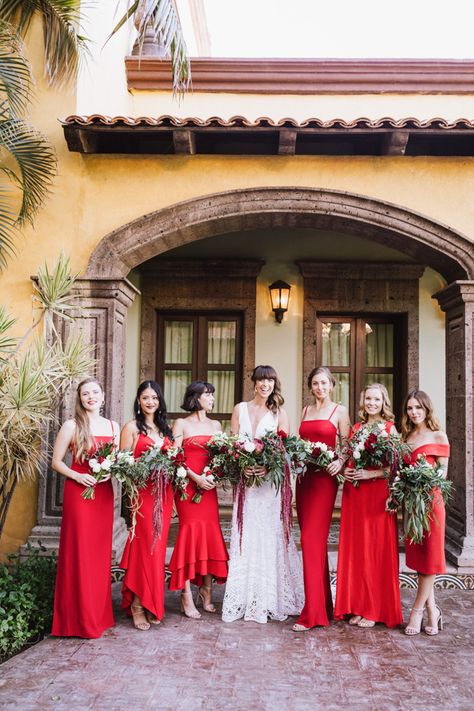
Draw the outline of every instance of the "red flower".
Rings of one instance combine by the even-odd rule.
[[[280,429],[277,432],[277,436],[282,439],[286,439],[288,436],[288,435],[284,430]]]
[[[264,448],[264,443],[259,439],[255,439],[254,442],[255,443],[255,447],[254,454],[257,455],[261,454],[263,452]]]
[[[165,452],[169,449],[173,447],[174,445],[173,441],[167,436],[165,436],[161,449]]]
[[[317,457],[319,456],[321,452],[319,448],[320,447],[317,447],[313,449],[312,456]]]
[[[377,442],[377,437],[375,433],[371,433],[367,439],[365,443],[364,447],[366,451],[373,451],[374,447],[374,446]]]

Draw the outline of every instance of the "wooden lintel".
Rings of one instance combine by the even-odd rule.
[[[281,129],[279,132],[279,138],[278,155],[295,155],[295,151],[297,135],[297,131],[293,129]]]
[[[400,156],[405,155],[405,153],[410,135],[410,131],[406,130],[399,130],[388,133],[386,136],[384,143],[384,155]]]
[[[196,153],[195,136],[194,132],[186,129],[173,130],[173,140],[175,152],[177,154],[193,155]]]
[[[78,132],[78,140],[80,147],[80,152],[87,153],[97,153],[98,143],[98,136],[95,132],[88,130],[80,129]]]

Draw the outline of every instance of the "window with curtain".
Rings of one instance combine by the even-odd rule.
[[[375,316],[363,315],[358,317],[339,315],[324,316],[320,315],[317,322],[317,364],[329,366],[336,379],[337,383],[334,394],[334,400],[347,406],[353,422],[358,420],[359,397],[362,389],[371,382],[380,382],[386,386],[396,413],[399,413],[406,383],[406,367],[403,362],[406,351],[406,328],[403,318],[398,315]]]
[[[186,387],[192,381],[198,379],[212,383],[215,387],[215,404],[212,417],[221,421],[224,430],[230,430],[230,418],[234,404],[242,398],[242,315],[233,313],[181,312],[158,312],[157,347],[157,358],[156,379],[163,384],[170,421],[186,414],[180,407]]]

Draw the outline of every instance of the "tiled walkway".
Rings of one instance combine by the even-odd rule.
[[[474,592],[449,590],[439,592],[438,598],[446,617],[446,629],[433,639],[423,634],[413,638],[406,637],[398,630],[388,630],[381,625],[367,631],[335,622],[328,628],[297,635],[291,631],[291,622],[262,624],[240,622],[225,624],[215,615],[205,614],[201,621],[188,620],[179,614],[177,594],[168,593],[167,616],[163,624],[146,632],[138,632],[117,612],[117,625],[98,640],[61,639],[49,638],[0,666],[0,708],[4,711],[94,710],[103,711],[139,711],[144,708],[165,711],[311,711],[315,709],[375,711],[471,711],[474,707]],[[404,612],[413,597],[413,591],[403,590]]]

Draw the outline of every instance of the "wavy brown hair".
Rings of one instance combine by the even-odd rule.
[[[275,370],[272,366],[266,365],[260,365],[256,366],[251,376],[251,379],[254,384],[258,381],[266,379],[274,381],[274,387],[272,392],[268,397],[266,401],[266,405],[275,415],[284,403],[284,399],[281,393],[281,383]]]
[[[386,386],[380,383],[369,383],[361,392],[359,406],[359,417],[362,423],[366,423],[368,420],[368,416],[364,404],[365,396],[368,389],[379,389],[382,394],[383,403],[382,406],[381,416],[385,421],[394,422],[395,418],[394,414],[392,411],[392,407],[389,395]]]
[[[312,385],[312,381],[315,376],[319,374],[325,375],[334,388],[336,385],[336,381],[330,369],[326,366],[319,366],[312,369],[308,376],[307,381],[308,388],[311,390]]]
[[[432,431],[440,431],[440,424],[434,412],[434,408],[431,399],[425,391],[413,389],[407,395],[403,404],[403,411],[401,425],[401,435],[403,440],[406,440],[410,434],[414,431],[415,427],[408,416],[407,411],[408,403],[410,399],[416,399],[426,413],[426,426]]]
[[[90,430],[89,419],[80,399],[80,395],[82,387],[90,383],[94,383],[98,385],[103,393],[103,388],[101,384],[96,378],[89,377],[82,380],[77,387],[76,395],[74,419],[76,424],[75,430],[72,442],[75,460],[82,462],[85,460],[89,452],[94,446],[94,442]]]

